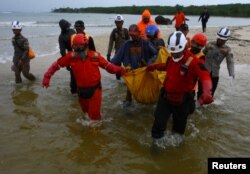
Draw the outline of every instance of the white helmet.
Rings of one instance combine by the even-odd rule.
[[[185,35],[180,31],[176,31],[174,32],[170,35],[168,39],[167,46],[168,50],[172,53],[178,53],[184,50],[186,46],[187,42]]]
[[[223,27],[218,31],[217,35],[217,39],[218,38],[222,40],[228,40],[228,39],[230,35],[230,31],[227,27]]]
[[[21,30],[22,28],[22,24],[18,21],[13,21],[12,24],[12,29],[17,29]]]
[[[115,21],[124,21],[124,20],[123,16],[119,15],[118,14],[115,18]]]

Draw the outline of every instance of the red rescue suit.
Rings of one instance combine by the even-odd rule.
[[[184,134],[188,116],[190,114],[191,106],[193,98],[191,95],[198,78],[201,81],[204,93],[199,100],[201,104],[207,104],[212,102],[211,87],[211,79],[209,73],[199,61],[199,59],[192,54],[189,50],[186,50],[183,58],[178,62],[174,62],[171,56],[168,60],[166,64],[152,64],[147,67],[148,71],[156,70],[167,71],[167,75],[164,81],[163,87],[160,93],[158,101],[154,114],[155,120],[152,129],[152,137],[157,139],[163,137],[166,126],[168,120],[171,115],[173,116],[173,126],[172,131],[176,132],[180,134]]]
[[[184,57],[181,61],[177,62],[174,62],[171,57],[165,66],[165,70],[166,70],[168,74],[164,82],[164,87],[167,92],[172,93],[184,93],[191,92],[193,89],[196,83],[197,77],[202,81],[211,80],[209,73],[203,69],[200,68],[199,59],[192,54],[189,50],[186,50]],[[184,63],[185,64],[189,57],[192,57],[193,59],[189,65],[187,66],[189,67],[183,67]]]
[[[110,73],[114,74],[121,73],[122,68],[114,65],[110,63],[103,57],[99,53],[92,51],[88,50],[87,55],[85,59],[81,59],[78,55],[73,52],[68,52],[65,56],[58,59],[57,62],[52,65],[44,76],[44,80],[43,82],[44,86],[49,87],[49,80],[54,73],[55,71],[59,69],[58,65],[61,67],[65,67],[70,66],[73,72],[76,82],[78,90],[79,102],[83,111],[87,113],[91,120],[97,120],[101,119],[101,113],[100,115],[101,107],[102,94],[101,85],[101,76],[99,68],[100,67],[107,70]],[[46,77],[48,80],[46,83]]]

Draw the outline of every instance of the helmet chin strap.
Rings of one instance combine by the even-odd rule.
[[[184,56],[183,54],[181,57],[177,58],[172,57],[172,60],[175,62],[179,62]]]

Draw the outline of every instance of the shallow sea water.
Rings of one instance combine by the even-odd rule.
[[[249,93],[250,88],[249,81],[248,65],[240,65],[236,67],[237,77],[232,84],[223,65],[218,89],[215,95],[216,99],[213,104],[198,108],[189,118],[184,139],[180,144],[180,137],[170,134],[172,122],[170,118],[164,139],[156,145],[152,145],[152,141],[150,132],[153,120],[154,105],[144,105],[133,102],[133,107],[125,110],[122,106],[122,102],[125,96],[126,89],[123,83],[116,81],[114,76],[102,71],[103,95],[103,104],[102,111],[104,119],[100,122],[91,122],[87,120],[81,120],[83,115],[76,98],[69,93],[68,81],[64,79],[69,73],[65,70],[59,71],[57,76],[53,77],[51,88],[46,90],[41,87],[39,79],[33,83],[26,81],[21,85],[16,85],[7,75],[3,77],[0,83],[1,108],[0,121],[0,136],[1,140],[0,149],[0,166],[1,172],[6,174],[21,173],[25,174],[40,173],[70,173],[140,173],[164,173],[169,172],[177,174],[186,173],[207,173],[207,157],[246,157],[250,155],[249,144],[250,144]]]

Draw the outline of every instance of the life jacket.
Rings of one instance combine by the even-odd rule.
[[[178,28],[182,25],[181,24],[185,23],[185,16],[183,12],[179,12],[181,13],[176,13],[175,18],[176,22],[175,27]]]
[[[65,56],[60,58],[57,62],[61,67],[70,66],[74,75],[77,85],[78,88],[87,88],[92,87],[96,85],[100,82],[101,78],[100,69],[99,71],[100,62],[102,58],[99,53],[89,50],[88,50],[86,58],[84,60],[80,59],[78,55],[73,52],[68,52]]]
[[[198,74],[195,75],[193,74],[198,72],[199,65],[198,67],[198,58],[192,54],[189,50],[186,50],[184,57],[181,61],[177,62],[172,61],[172,57],[168,59],[167,64],[167,72],[168,74],[164,82],[164,86],[166,91],[176,93],[182,93],[191,92],[196,82]]]

